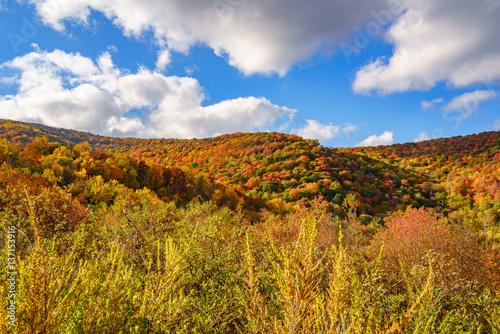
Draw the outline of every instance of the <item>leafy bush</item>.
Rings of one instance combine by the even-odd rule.
[[[481,244],[481,239],[465,230],[462,226],[450,225],[445,221],[439,219],[428,211],[423,209],[408,209],[407,211],[397,213],[386,221],[386,228],[379,231],[372,243],[372,258],[375,258],[382,248],[382,266],[388,272],[390,279],[397,281],[401,273],[415,277],[422,281],[423,277],[418,278],[419,273],[425,272],[429,257],[433,258],[437,282],[441,290],[446,294],[475,295],[488,288],[495,289],[500,288],[500,259],[497,252],[490,250]]]

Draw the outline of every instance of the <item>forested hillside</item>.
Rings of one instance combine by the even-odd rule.
[[[500,180],[500,132],[488,132],[470,136],[378,147],[343,149],[321,147],[317,141],[305,140],[297,136],[277,133],[239,133],[206,139],[181,140],[171,139],[146,139],[102,137],[86,133],[9,121],[0,121],[0,136],[6,139],[4,151],[11,151],[10,165],[14,167],[24,167],[50,178],[60,186],[67,187],[83,201],[97,201],[82,191],[90,177],[102,176],[105,183],[114,180],[133,189],[146,187],[154,191],[163,199],[185,204],[197,197],[203,200],[211,199],[220,204],[226,203],[234,208],[238,203],[245,204],[247,209],[255,211],[265,208],[275,213],[291,212],[296,205],[307,204],[316,197],[324,198],[335,215],[344,215],[341,206],[347,194],[352,194],[357,200],[357,212],[366,223],[386,216],[388,212],[414,207],[430,207],[452,219],[464,221],[476,230],[483,230],[496,225],[500,217],[500,193],[498,189]]]
[[[326,148],[316,141],[279,133],[237,133],[213,138],[192,140],[115,138],[0,119],[0,219],[3,230],[16,225],[17,314],[19,327],[9,329],[4,317],[0,321],[1,332],[21,333],[171,333],[338,333],[350,330],[356,333],[496,333],[500,332],[500,252],[500,131],[468,136],[367,148]],[[0,285],[2,296],[8,292],[7,272],[2,271]],[[7,242],[3,239],[1,265],[7,266]],[[1,306],[6,310],[8,299],[2,298]]]

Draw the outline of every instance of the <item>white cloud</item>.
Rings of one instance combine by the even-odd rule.
[[[185,71],[188,76],[192,76],[195,72],[199,70],[199,68],[195,65],[191,65],[193,66],[186,66],[184,69]]]
[[[415,142],[419,142],[428,140],[430,139],[429,135],[425,132],[421,132],[413,141]]]
[[[302,128],[293,130],[292,132],[306,139],[315,139],[319,140],[323,144],[324,144],[335,138],[336,138],[343,134],[347,135],[357,129],[357,126],[348,123],[344,126],[328,124],[322,124],[316,120],[306,119],[307,124]]]
[[[425,110],[426,110],[432,107],[437,104],[442,103],[444,101],[443,98],[438,98],[431,101],[421,101],[421,108]]]
[[[290,120],[296,111],[285,107],[281,107],[273,104],[265,98],[261,98],[249,97],[223,101],[219,103],[205,107],[200,107],[201,99],[195,103],[186,110],[181,109],[185,101],[177,101],[177,96],[172,99],[165,99],[156,111],[151,113],[150,120],[150,124],[171,124],[172,128],[168,130],[169,136],[173,137],[182,138],[204,137],[213,136],[225,133],[242,132],[250,132],[256,130],[266,131],[284,121]],[[161,129],[156,128],[156,132],[163,133]],[[182,104],[180,108],[175,105]]]
[[[296,110],[275,105],[264,98],[247,97],[230,100],[207,106],[201,106],[205,98],[204,90],[196,79],[183,77],[168,76],[142,68],[135,75],[116,68],[109,53],[104,53],[95,61],[76,53],[66,53],[58,49],[52,52],[35,51],[0,65],[0,68],[18,72],[18,76],[13,79],[18,88],[16,95],[0,96],[0,118],[39,122],[47,125],[88,131],[108,135],[148,137],[168,137],[185,138],[214,136],[218,134],[241,131],[267,130],[285,124],[291,120]]]
[[[394,141],[393,137],[394,133],[393,132],[385,131],[384,133],[378,136],[376,135],[372,135],[355,145],[358,146],[365,147],[368,146],[389,145],[390,145],[394,143]]]
[[[141,119],[137,117],[132,118],[124,117],[119,117],[113,116],[104,121],[105,127],[109,133],[112,133],[118,135],[122,134],[143,133],[145,132],[145,127]]]
[[[158,52],[158,57],[156,63],[156,70],[159,71],[164,71],[171,61],[171,54],[169,50],[168,49],[164,49]]]
[[[340,132],[340,126],[336,125],[332,125],[331,123],[327,124],[323,124],[315,120],[306,119],[307,125],[295,131],[294,132],[298,135],[306,139],[316,139],[323,143],[329,141],[334,138],[338,136]]]
[[[118,52],[118,48],[114,45],[108,45],[107,48],[108,52],[113,53],[114,53]]]
[[[351,124],[347,123],[347,125],[346,123],[342,129],[342,131],[347,137],[348,135],[348,134],[357,130],[359,128],[355,125]]]
[[[31,47],[36,51],[40,51],[40,48],[38,44],[36,43],[31,43]]]
[[[493,129],[496,130],[500,130],[500,119],[499,119],[495,121],[493,125]]]
[[[500,79],[500,41],[497,33],[500,29],[500,0],[461,1],[427,0],[416,1],[412,0],[401,0],[406,9],[405,13],[394,22],[385,36],[386,40],[394,46],[394,52],[389,59],[379,58],[363,66],[356,74],[352,89],[357,93],[377,92],[383,94],[413,90],[427,90],[433,87],[437,82],[444,81],[456,87],[461,87],[479,83],[486,84]]]
[[[142,36],[145,32],[152,31],[160,48],[167,48],[171,51],[186,52],[194,45],[201,43],[211,47],[217,55],[227,56],[229,63],[248,75],[256,73],[276,73],[283,75],[295,64],[308,60],[314,55],[333,50],[337,43],[341,44],[351,38],[351,48],[360,49],[372,39],[380,37],[393,45],[394,52],[390,58],[379,58],[367,64],[359,70],[353,84],[353,90],[358,93],[378,92],[382,94],[412,90],[425,90],[434,86],[436,82],[445,81],[460,87],[476,83],[487,83],[500,79],[500,44],[497,33],[500,28],[500,0],[455,1],[435,0],[317,0],[313,2],[306,0],[192,0],[188,1],[162,0],[134,1],[130,0],[28,0],[35,8],[44,23],[63,31],[67,22],[87,25],[92,11],[101,12],[127,35]],[[367,41],[359,45],[359,31]],[[393,23],[387,27],[389,19]]]
[[[141,35],[147,31],[152,31],[160,47],[168,47],[169,51],[187,52],[191,46],[202,43],[212,48],[217,55],[227,56],[229,63],[248,75],[256,73],[276,73],[283,75],[296,63],[307,60],[313,55],[332,48],[338,42],[345,39],[353,32],[353,28],[372,18],[372,13],[387,9],[391,0],[317,0],[313,2],[306,0],[193,0],[187,1],[165,0],[134,1],[129,0],[28,0],[34,5],[43,22],[63,32],[67,20],[79,24],[87,24],[92,10],[99,11],[123,30],[126,35]]]
[[[442,109],[446,112],[455,111],[459,111],[460,115],[457,120],[458,121],[469,118],[477,109],[480,103],[493,98],[497,95],[495,91],[481,90],[476,91],[467,93],[457,96],[449,103]]]
[[[5,77],[0,77],[0,84],[2,84],[8,86],[12,85],[16,83],[17,83],[18,79],[16,76],[3,76]]]

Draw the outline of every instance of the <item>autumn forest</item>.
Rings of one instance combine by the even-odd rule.
[[[5,315],[14,299],[16,327],[7,315],[0,318],[1,333],[500,333],[500,132],[486,132],[474,135],[376,147],[329,148],[295,135],[276,133],[238,133],[211,138],[190,140],[117,138],[0,119],[0,221],[2,228],[0,270],[1,307]],[[9,282],[9,266],[15,269],[15,285]],[[15,240],[15,255],[11,255],[9,239]],[[13,285],[15,298],[8,297]],[[15,234],[8,235],[15,225]]]

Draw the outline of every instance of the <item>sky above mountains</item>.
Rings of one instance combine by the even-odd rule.
[[[0,118],[32,122],[114,136],[188,138],[210,137],[226,133],[260,131],[280,131],[318,140],[326,146],[345,146],[389,144],[476,133],[500,129],[500,104],[497,97],[500,75],[500,0],[338,0],[22,0],[18,1],[0,0]]]

